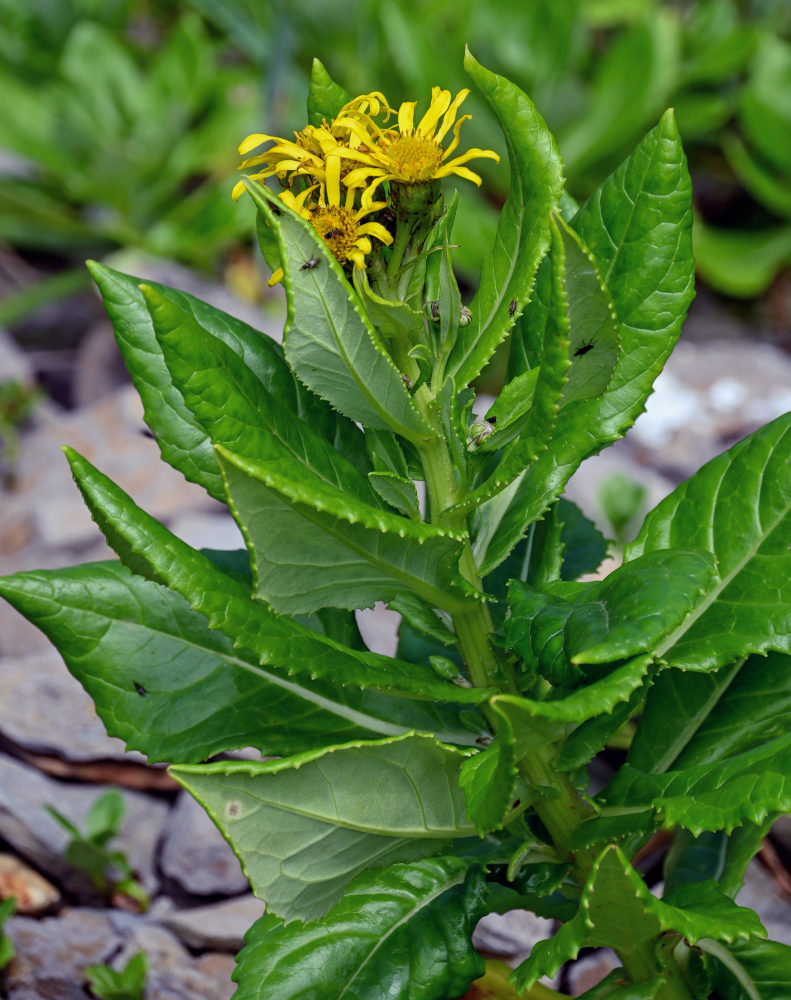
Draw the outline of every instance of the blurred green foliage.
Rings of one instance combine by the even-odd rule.
[[[248,231],[248,219],[227,198],[237,162],[234,146],[251,130],[287,136],[306,119],[297,95],[303,95],[314,55],[352,92],[382,89],[393,104],[410,99],[426,102],[436,83],[455,91],[469,85],[460,62],[465,42],[478,57],[531,94],[558,139],[572,196],[583,199],[624,156],[668,106],[675,106],[697,189],[696,247],[701,275],[717,289],[735,296],[758,296],[791,260],[791,5],[785,0],[535,0],[516,6],[507,0],[351,0],[334,6],[322,1],[253,0],[72,0],[67,5],[55,0],[0,0],[0,133],[3,147],[21,158],[19,170],[6,168],[0,176],[0,238],[16,247],[55,250],[74,260],[127,245],[213,270]],[[459,234],[458,266],[471,281],[474,249],[493,235],[495,212],[507,192],[506,167],[484,162],[482,192],[463,186],[465,231]],[[465,134],[470,145],[503,150],[497,128],[473,93],[463,108],[474,116]]]

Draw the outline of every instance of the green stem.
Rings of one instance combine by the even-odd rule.
[[[532,806],[560,853],[568,855],[573,863],[575,876],[581,886],[586,882],[597,854],[591,847],[572,852],[569,846],[571,836],[583,821],[593,815],[593,809],[579,794],[565,773],[557,771],[552,762],[552,747],[531,753],[520,761],[519,769],[530,787],[547,790]],[[414,395],[415,404],[422,417],[436,433],[420,449],[426,484],[431,522],[458,531],[467,531],[465,514],[447,513],[459,496],[460,485],[447,444],[432,407],[433,395],[425,384]],[[453,615],[459,649],[472,683],[479,687],[496,687],[518,693],[516,685],[506,679],[490,640],[493,628],[488,606],[472,599],[465,608]],[[639,983],[664,974],[665,981],[656,996],[658,1000],[693,1000],[671,953],[659,958],[655,941],[647,941],[629,952],[616,950],[632,982]],[[482,589],[482,583],[468,540],[460,562],[461,573],[476,589]],[[553,991],[534,987],[530,994],[535,1000],[547,1000],[558,995]],[[496,733],[499,721],[495,713],[484,710]]]

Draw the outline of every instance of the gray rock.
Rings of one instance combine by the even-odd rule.
[[[64,911],[58,916],[40,920],[24,917],[12,917],[7,923],[6,928],[17,952],[5,973],[9,1000],[85,1000],[83,968],[87,965],[106,962],[121,944],[120,938],[113,929],[107,916],[101,912],[88,909],[73,909]]]
[[[483,918],[477,925],[472,938],[475,947],[481,952],[499,957],[512,966],[518,965],[526,958],[536,943],[552,936],[554,924],[552,920],[544,918],[525,910],[512,910],[502,914],[492,913]]]
[[[160,860],[162,871],[175,880],[187,891],[196,895],[237,895],[249,889],[249,885],[233,852],[203,808],[186,792],[181,792],[167,822]]]
[[[69,761],[86,761],[106,759],[124,759],[144,762],[146,757],[136,752],[126,753],[122,740],[107,735],[103,724],[97,715],[90,697],[69,673],[56,650],[51,647],[28,656],[0,658],[0,704],[14,708],[0,715],[0,732],[17,745],[35,752],[53,753]]]
[[[655,385],[655,390],[629,436],[632,446],[644,450],[648,461],[678,480],[691,475],[704,463],[735,442],[791,408],[791,358],[773,345],[751,341],[720,340],[701,343],[682,342],[676,348]]]
[[[571,964],[568,970],[568,984],[572,996],[579,996],[597,985],[614,969],[620,967],[620,962],[615,952],[608,948],[598,950]]]
[[[83,819],[89,807],[105,789],[100,787],[58,782],[8,756],[0,755],[0,837],[23,857],[74,893],[90,891],[90,883],[86,875],[71,868],[62,856],[69,837],[46,811],[45,805],[53,805],[80,829],[84,827]],[[137,792],[125,791],[126,814],[119,836],[111,843],[113,847],[122,850],[149,893],[154,893],[159,886],[155,870],[155,853],[168,809],[167,804]]]
[[[35,431],[27,436],[17,469],[18,492],[29,499],[37,537],[43,545],[53,548],[79,548],[97,541],[98,529],[92,521],[79,492],[73,484],[68,466],[60,451],[63,444],[71,445],[134,497],[141,506],[153,515],[166,520],[189,510],[224,510],[217,502],[211,500],[199,486],[188,482],[177,472],[162,462],[156,442],[143,434],[144,425],[141,402],[130,385],[86,408],[72,413],[44,416]]]
[[[235,991],[231,976],[235,963],[234,959],[229,955],[209,953],[164,969],[152,968],[147,979],[146,1000],[230,1000]]]
[[[19,348],[16,342],[4,329],[0,328],[0,382],[8,380],[18,380],[22,382],[30,382],[33,378],[33,371],[26,354]]]
[[[791,904],[786,896],[780,892],[771,876],[755,858],[750,864],[747,871],[744,885],[735,898],[738,905],[750,907],[758,913],[770,939],[791,946]]]
[[[192,949],[235,953],[242,947],[244,936],[251,925],[263,915],[265,908],[264,903],[248,893],[243,896],[212,905],[176,911],[163,917],[162,922],[178,936],[182,942]]]
[[[390,656],[395,656],[398,642],[397,631],[401,618],[400,614],[390,610],[383,603],[377,603],[374,608],[361,610],[356,612],[356,619],[362,636],[369,648],[375,652]]]

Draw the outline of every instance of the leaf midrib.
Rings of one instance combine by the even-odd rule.
[[[447,881],[442,885],[436,887],[434,891],[420,900],[382,935],[359,964],[357,969],[344,986],[339,996],[339,1000],[343,1000],[356,979],[372,959],[376,953],[388,940],[397,931],[417,914],[431,904],[440,896],[454,887],[463,883],[467,873],[459,873],[456,877]]]
[[[757,554],[761,547],[786,518],[791,510],[791,499],[788,504],[764,532],[759,537],[755,544],[748,547],[742,559],[736,562],[729,573],[723,577],[718,576],[721,582],[721,586],[713,588],[710,594],[706,595],[701,602],[657,648],[656,655],[659,659],[669,652],[672,648],[716,601],[730,584]],[[732,460],[723,471],[717,486],[715,496],[711,501],[712,520],[709,526],[712,538],[710,550],[716,560],[717,552],[713,550],[716,543],[713,532],[714,527],[713,518],[716,497],[719,493],[726,475],[733,467]]]

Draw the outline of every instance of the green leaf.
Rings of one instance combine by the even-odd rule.
[[[682,621],[706,593],[714,577],[715,561],[710,554],[689,549],[647,553],[640,560],[620,566],[601,582],[590,584],[578,601],[554,601],[515,580],[509,588],[512,615],[506,624],[506,640],[528,663],[533,664],[554,683],[567,683],[570,678],[581,673],[580,665],[612,662],[650,651]]]
[[[695,834],[723,829],[729,832],[744,822],[760,824],[769,813],[791,810],[791,737],[785,735],[773,739],[762,745],[719,762],[660,774],[648,774],[625,763],[600,797],[604,804],[601,817],[587,822],[578,829],[585,842],[610,836],[618,828],[617,835],[635,830],[647,830],[659,825],[668,828],[681,826]]]
[[[256,593],[280,613],[309,613],[327,605],[351,609],[371,606],[378,600],[386,602],[405,590],[413,592],[435,606],[453,611],[464,598],[457,567],[462,550],[462,537],[457,533],[389,513],[346,495],[341,488],[313,479],[282,474],[276,463],[253,461],[217,447],[231,505],[253,557]]]
[[[619,331],[614,306],[591,253],[579,236],[556,214],[554,218],[564,247],[565,261],[564,277],[568,306],[571,363],[562,395],[562,406],[579,399],[592,399],[602,395],[610,382],[619,352]]]
[[[331,747],[289,758],[262,762],[232,762],[174,767],[171,772],[204,806],[237,854],[256,894],[266,901],[268,909],[287,920],[320,917],[340,899],[348,883],[364,868],[415,860],[443,852],[452,841],[475,836],[475,827],[465,814],[464,797],[457,783],[465,754],[425,736],[408,735],[399,738]]]
[[[368,479],[376,494],[389,505],[413,520],[420,521],[421,515],[418,495],[416,487],[412,480],[390,472],[370,472]]]
[[[664,863],[665,895],[670,898],[679,886],[707,880],[714,880],[725,894],[734,898],[743,885],[746,870],[777,817],[770,813],[760,824],[745,823],[730,835],[721,830],[704,832],[696,837],[688,831],[681,829],[675,831],[672,844]]]
[[[474,823],[478,833],[482,836],[489,831],[501,829],[507,814],[512,808],[517,772],[514,761],[515,750],[513,741],[498,735],[489,747],[470,757],[462,765],[458,784],[464,790],[467,813]]]
[[[753,298],[765,292],[777,272],[791,261],[791,225],[768,226],[757,229],[726,229],[709,226],[696,218],[694,233],[694,244],[699,273],[711,287],[730,296],[740,298]]]
[[[224,500],[224,489],[220,472],[206,433],[185,405],[180,394],[173,384],[155,338],[153,326],[136,279],[115,271],[95,261],[88,261],[88,267],[99,288],[115,332],[116,339],[130,374],[143,403],[145,420],[155,436],[164,460],[183,473],[188,480],[201,484],[214,498]]]
[[[308,223],[272,195],[261,185],[248,181],[247,188],[257,206],[277,232],[284,275],[283,281],[288,301],[288,314],[284,342],[286,359],[298,378],[347,417],[377,429],[390,429],[413,441],[424,441],[432,435],[418,416],[400,373],[381,344],[357,297],[325,243]],[[304,265],[314,260],[319,262],[309,268]]]
[[[609,713],[622,702],[627,701],[642,684],[653,661],[651,655],[634,658],[617,667],[604,677],[561,697],[545,701],[510,695],[495,695],[490,702],[493,708],[499,709],[509,705],[521,712],[536,719],[548,720],[554,723],[580,723],[603,713]]]
[[[399,613],[416,630],[445,646],[454,646],[456,642],[455,632],[451,631],[452,621],[449,615],[439,612],[413,594],[405,591],[394,598],[389,603],[390,609]]]
[[[551,438],[569,369],[570,322],[569,303],[570,290],[566,283],[565,248],[555,215],[551,222],[552,255],[551,260],[551,291],[549,312],[543,338],[541,362],[530,407],[521,422],[519,436],[506,447],[499,462],[490,476],[479,486],[466,495],[451,509],[465,512],[478,506],[481,502],[499,493],[521,474],[531,461],[546,448]],[[473,546],[474,552],[482,546],[477,536]],[[482,519],[484,534],[488,525]]]
[[[567,130],[560,143],[564,162],[574,175],[599,162],[612,163],[612,155],[631,142],[662,109],[677,86],[680,54],[679,19],[673,11],[660,9],[641,22],[620,33],[608,52],[595,60],[596,72],[590,92],[589,104],[584,113],[577,116],[573,126]]]
[[[640,983],[623,983],[627,977],[625,971],[621,968],[616,968],[603,980],[591,989],[578,996],[577,1000],[654,1000],[663,984],[661,978],[656,978]]]
[[[146,953],[141,951],[132,956],[122,970],[116,970],[106,965],[99,964],[86,966],[83,973],[88,982],[92,994],[101,1000],[142,1000],[148,966],[148,959]]]
[[[581,400],[561,408],[550,447],[523,476],[511,483],[508,496],[499,495],[483,505],[479,516],[490,524],[484,544],[476,552],[479,565],[491,570],[505,558],[530,523],[537,519],[559,494],[582,460],[623,435],[642,411],[654,381],[674,346],[694,290],[694,261],[691,248],[691,191],[684,155],[672,115],[669,111],[633,152],[587,201],[571,224],[592,253],[613,300],[621,334],[620,354],[605,395],[598,400]]]
[[[90,694],[109,733],[155,761],[197,762],[220,752],[252,746],[267,754],[292,754],[331,742],[386,735],[416,727],[427,730],[440,723],[440,718],[420,717],[421,703],[400,702],[407,715],[401,720],[397,700],[320,680],[294,681],[285,669],[260,667],[259,657],[237,647],[217,630],[209,629],[205,617],[191,610],[183,597],[109,562],[67,569],[17,574],[0,581],[0,593],[45,633],[59,649],[69,669]],[[343,671],[348,659],[338,656],[334,670]],[[475,738],[458,727],[471,745]],[[410,719],[409,705],[418,710]],[[213,579],[215,587],[222,577],[218,574]]]
[[[673,669],[665,671],[655,679],[644,706],[640,725],[630,748],[628,761],[637,768],[655,773],[713,762],[751,748],[771,737],[786,732],[791,724],[791,658],[786,654],[770,653],[766,656],[755,656],[704,674]]]
[[[777,169],[786,173],[791,172],[791,105],[788,100],[789,87],[791,87],[791,44],[779,37],[766,32],[756,52],[750,77],[741,92],[739,104],[739,122],[748,139],[764,158]]]
[[[736,941],[723,946],[717,942],[705,940],[699,945],[717,960],[715,979],[717,991],[723,1000],[785,1000],[788,994],[788,985],[791,980],[791,946],[774,941],[752,939],[748,941]]]
[[[342,107],[351,99],[351,95],[341,86],[333,81],[325,67],[318,59],[314,57],[311,70],[310,88],[307,99],[307,111],[309,124],[320,128],[324,119],[330,121],[337,116]]]
[[[717,572],[703,599],[697,601],[684,619],[657,645],[657,655],[671,665],[700,670],[714,669],[751,653],[774,650],[791,652],[791,437],[791,413],[773,421],[710,462],[660,503],[647,517],[637,539],[626,548],[626,563],[644,554],[673,547],[689,547],[712,553],[717,560]]]
[[[771,211],[782,218],[791,218],[791,190],[789,190],[789,175],[791,175],[791,162],[787,165],[785,173],[777,173],[768,168],[737,136],[726,132],[722,137],[721,144],[727,160],[740,182],[753,197]]]
[[[468,51],[465,56],[465,67],[500,123],[505,137],[511,171],[509,195],[501,213],[493,246],[483,263],[478,290],[470,305],[473,320],[462,330],[450,356],[447,371],[461,387],[477,376],[514,324],[509,304],[515,299],[519,310],[523,309],[529,298],[538,265],[548,249],[550,240],[550,212],[557,206],[563,184],[562,167],[556,145],[543,120],[528,97],[505,78],[492,73],[480,65]]]
[[[327,677],[345,684],[395,692],[403,685],[413,687],[413,696],[442,701],[441,691],[447,691],[451,702],[479,702],[488,696],[480,689],[461,689],[451,684],[444,684],[416,665],[376,654],[350,649],[312,631],[289,618],[276,616],[262,601],[253,600],[245,586],[218,570],[209,558],[184,543],[153,518],[137,507],[123,491],[71,449],[66,449],[74,476],[95,519],[111,544],[117,545],[123,554],[131,551],[146,574],[182,593],[194,608],[207,618],[211,627],[230,634],[236,646],[256,655],[262,665],[277,665],[292,674],[312,678]]]
[[[365,476],[343,456],[343,452],[359,452],[363,446],[362,434],[343,418],[343,432],[339,435],[319,419],[323,415],[312,411],[317,408],[300,406],[294,379],[277,348],[265,370],[253,368],[244,356],[202,327],[195,317],[157,289],[144,284],[141,288],[165,362],[185,403],[213,443],[219,443],[248,458],[269,462],[296,477],[316,478],[377,506],[378,501]],[[334,420],[337,432],[342,425]]]
[[[478,868],[469,869],[469,862],[453,858],[435,858],[359,875],[340,902],[322,922],[284,926],[268,914],[254,925],[238,958],[236,1000],[258,1000],[265,995],[292,1000],[310,995],[315,1000],[366,1000],[376,994],[397,1000],[440,1000],[463,993],[484,970],[483,960],[471,945],[471,936],[477,920],[486,913],[487,888]],[[317,956],[318,962],[306,961],[305,955]]]
[[[712,936],[728,941],[766,934],[754,911],[738,906],[711,882],[695,882],[694,892],[679,890],[674,898],[680,905],[657,899],[617,846],[609,845],[599,854],[584,888],[578,912],[553,938],[537,944],[526,961],[516,968],[512,978],[520,990],[527,990],[542,975],[554,975],[563,962],[575,958],[582,947],[614,947],[622,954],[629,954],[640,949],[664,932],[673,931],[679,933],[691,944]]]

